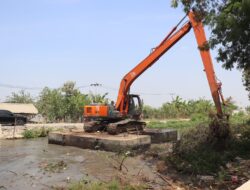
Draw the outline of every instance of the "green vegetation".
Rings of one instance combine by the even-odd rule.
[[[46,129],[43,127],[44,128],[35,129],[37,128],[25,130],[22,135],[23,135],[23,137],[28,139],[31,138],[46,137],[48,134],[52,129],[50,128]]]
[[[18,93],[13,93],[12,96],[7,99],[10,102],[22,103],[26,102],[32,102],[37,106],[38,110],[48,122],[74,122],[81,121],[84,106],[91,103],[101,103],[106,104],[110,101],[106,97],[108,93],[102,94],[94,94],[90,92],[89,94],[84,94],[79,91],[74,82],[69,81],[65,83],[61,88],[55,89],[51,89],[46,87],[41,91],[37,101],[35,103],[29,93],[22,91]],[[192,120],[202,120],[202,118],[207,117],[208,113],[216,111],[213,104],[210,100],[201,99],[195,100],[184,100],[178,96],[172,99],[172,101],[164,103],[160,108],[153,108],[149,106],[145,105],[143,109],[143,115],[144,119],[153,120],[157,120],[187,118],[192,118],[190,122],[186,122],[185,125],[190,126],[197,124]],[[165,124],[169,126],[163,126],[163,124],[159,127],[171,127],[177,125],[176,128],[181,128],[186,126],[181,122],[169,122]],[[231,112],[238,108],[233,103],[230,107]],[[155,123],[149,124],[154,128]]]
[[[230,136],[224,139],[217,138],[211,134],[211,130],[207,124],[203,124],[196,127],[194,127],[182,132],[181,139],[174,148],[174,152],[170,156],[166,158],[166,162],[171,164],[175,168],[180,171],[185,173],[206,174],[212,174],[221,170],[221,167],[224,167],[229,161],[233,161],[237,156],[244,158],[250,158],[250,125],[238,125],[232,124],[230,129],[231,131]],[[234,120],[234,122],[238,120],[237,119]]]
[[[46,87],[44,88],[40,94],[39,100],[37,101],[36,105],[40,113],[47,118],[48,121],[77,121],[81,118],[83,110],[82,107],[85,105],[90,103],[90,100],[87,95],[82,94],[77,88],[76,90],[75,83],[73,82],[66,82],[61,88],[57,89],[50,89]]]
[[[82,180],[83,181],[75,182],[71,183],[71,184],[68,189],[69,190],[140,190],[147,189],[146,186],[140,185],[132,185],[126,184],[122,185],[122,184],[115,180],[112,181],[108,183],[92,182],[90,182]]]
[[[144,106],[143,110],[143,114],[145,119],[159,119],[186,118],[190,118],[194,115],[200,114],[201,115],[208,115],[208,113],[214,109],[212,102],[208,100],[203,99],[195,100],[190,100],[188,101],[184,100],[178,96],[172,100],[172,101],[164,103],[160,108],[153,108],[149,106]]]
[[[109,100],[105,97],[109,94],[107,93],[103,94],[105,95],[95,94],[94,94],[90,92],[88,96],[89,96],[91,102],[93,103],[97,103],[108,104]]]
[[[233,114],[233,111],[238,108],[234,104],[230,98],[228,102],[227,110],[223,110],[230,114],[229,123],[230,124],[221,122],[214,118],[212,113],[209,109],[213,110],[212,104],[205,112],[201,111],[204,110],[211,104],[203,103],[207,101],[191,101],[196,103],[196,109],[194,106],[194,110],[199,110],[199,112],[185,112],[188,108],[188,102],[182,101],[178,98],[179,103],[176,104],[176,100],[165,104],[175,110],[176,115],[180,115],[184,113],[189,113],[184,116],[190,116],[190,120],[170,119],[159,121],[153,119],[148,123],[148,127],[155,128],[174,128],[181,131],[181,138],[174,147],[173,153],[165,157],[165,161],[179,171],[190,174],[200,174],[204,175],[207,174],[211,175],[215,173],[222,175],[223,171],[222,170],[228,162],[233,161],[235,157],[250,158],[250,116],[247,108],[245,113],[243,110]],[[218,136],[214,135],[214,130],[218,124],[218,122],[225,127],[220,129],[229,128],[229,136]],[[164,109],[158,108],[158,113]],[[181,105],[178,110],[176,105],[177,105]],[[204,104],[205,108],[202,108]]]
[[[250,123],[249,124],[250,120],[250,115],[249,113],[245,113],[242,111],[241,111],[237,113],[232,115],[230,118],[230,122],[233,127],[234,125],[234,129],[238,127],[240,128],[242,126],[249,125]]]
[[[185,118],[192,118],[192,120],[202,120],[207,117],[208,117],[209,113],[213,113],[215,112],[215,108],[213,104],[210,100],[201,99],[195,100],[183,100],[181,97],[177,96],[169,102],[164,103],[160,108],[153,108],[149,106],[144,106],[143,111],[143,115],[145,119],[156,120],[162,119]],[[224,107],[224,112],[225,112],[231,115],[233,111],[237,109],[237,107],[231,98],[226,99],[227,105],[225,109]]]
[[[55,89],[51,89],[46,87],[41,91],[37,101],[34,101],[30,94],[22,90],[16,93],[14,91],[8,98],[7,96],[6,102],[13,103],[34,103],[38,110],[48,122],[74,122],[81,121],[83,111],[83,107],[87,104],[94,103],[108,103],[108,99],[106,98],[107,94],[106,92],[104,95],[90,93],[86,94],[81,93],[77,87],[76,89],[75,83],[71,81],[67,81],[69,82],[64,83],[62,87]]]
[[[194,127],[200,122],[192,121],[170,121],[162,122],[156,121],[152,121],[147,124],[147,127],[152,128],[168,128],[181,130],[192,127]]]
[[[12,92],[11,96],[8,96],[6,100],[7,103],[34,103],[34,100],[29,93],[28,93],[23,90],[19,91],[17,94],[16,92]]]
[[[193,114],[190,119],[183,120],[177,119],[173,119],[160,121],[154,120],[150,121],[147,125],[147,127],[152,128],[168,128],[180,130],[184,130],[188,128],[194,127],[202,123],[208,123],[209,121],[208,117],[204,114]]]

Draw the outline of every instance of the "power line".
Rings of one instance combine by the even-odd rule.
[[[11,89],[15,89],[28,90],[41,90],[45,87],[33,87],[21,85],[15,85],[0,83],[0,87]],[[82,85],[75,87],[78,89],[90,88],[97,87],[118,92],[118,90],[120,89],[109,86],[98,83],[92,83],[88,85]],[[173,96],[177,94],[175,93],[170,92],[168,93],[156,93],[138,92],[134,92],[137,94],[152,96]]]
[[[31,87],[25,86],[13,85],[0,83],[0,87],[12,89],[16,89],[31,90],[40,90],[43,88],[39,87]]]
[[[173,96],[177,94],[172,92],[166,93],[154,93],[140,92],[135,92],[136,94],[147,95],[158,96],[162,96],[164,95]],[[118,91],[118,89],[116,88],[104,85],[100,86],[105,89],[110,90]]]

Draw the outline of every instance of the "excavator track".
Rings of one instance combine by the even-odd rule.
[[[125,132],[132,133],[134,133],[141,134],[146,125],[146,123],[142,121],[138,120],[128,119],[123,120],[118,122],[108,124],[107,128],[107,132],[112,135],[114,135]]]
[[[85,132],[91,133],[92,132],[103,131],[105,127],[103,124],[97,121],[88,121],[90,122],[86,122],[84,123],[84,127],[83,127]]]

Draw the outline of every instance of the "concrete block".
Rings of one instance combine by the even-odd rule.
[[[74,132],[51,132],[50,134],[49,132],[48,142],[52,144],[56,144],[68,146],[73,146],[85,149],[92,149],[96,150],[96,149],[109,151],[116,152],[131,150],[140,151],[140,150],[144,150],[149,147],[151,143],[151,139],[150,136],[144,135],[121,134],[117,135],[110,135],[106,133],[86,133],[82,132],[78,133]]]
[[[163,143],[168,142],[177,141],[178,134],[177,130],[173,129],[155,129],[145,128],[143,132],[143,135],[147,135],[151,136],[151,142],[154,143]]]

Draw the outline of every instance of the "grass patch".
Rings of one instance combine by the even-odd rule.
[[[180,130],[185,130],[187,128],[191,128],[203,123],[208,123],[209,119],[208,116],[203,115],[205,114],[193,114],[190,119],[191,120],[171,120],[163,122],[157,121],[150,121],[147,125],[148,128],[168,128]]]
[[[156,121],[152,121],[147,124],[148,129],[149,128],[168,128],[179,129],[191,127],[194,125],[193,122],[187,121],[172,121],[162,122]]]
[[[165,123],[157,122],[150,122],[147,126],[147,127],[152,128],[158,128],[162,129],[167,128],[172,129],[183,130],[187,128],[191,128],[196,126],[197,124],[196,122],[188,121],[169,121]]]
[[[245,114],[244,112],[240,112],[236,114],[233,114],[230,118],[230,122],[232,126],[239,126],[246,125],[250,125],[250,116]]]
[[[82,180],[83,181],[75,182],[74,182],[69,185],[68,190],[143,190],[147,188],[146,186],[142,185],[136,185],[122,184],[115,180],[112,181],[107,183],[94,182],[90,182]]]
[[[45,129],[44,127],[42,128],[37,128],[29,129],[25,130],[22,134],[24,138],[28,139],[31,138],[46,137],[51,130],[52,132],[52,129],[51,128]]]

